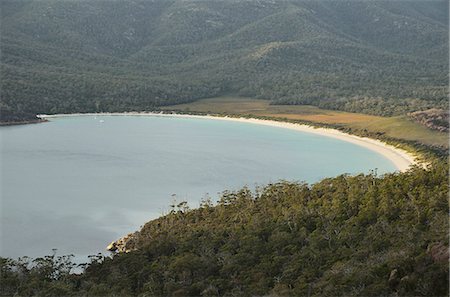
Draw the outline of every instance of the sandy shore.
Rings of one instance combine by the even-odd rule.
[[[334,129],[322,128],[318,128],[306,125],[271,120],[267,120],[252,118],[245,118],[225,117],[205,115],[170,114],[146,112],[127,112],[123,113],[94,113],[72,114],[38,115],[38,117],[45,119],[59,117],[84,116],[97,116],[106,115],[121,116],[125,115],[132,116],[149,116],[172,117],[207,119],[239,122],[284,128],[308,133],[312,133],[345,141],[364,147],[377,153],[382,155],[387,159],[391,161],[399,171],[405,171],[412,165],[418,163],[414,155],[404,150],[375,139],[348,134]]]

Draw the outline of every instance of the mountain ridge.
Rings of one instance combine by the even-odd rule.
[[[2,14],[1,57],[2,83],[2,98],[0,109],[10,112],[43,113],[147,110],[170,104],[188,102],[203,98],[233,93],[251,97],[269,99],[282,104],[310,104],[326,108],[371,113],[362,102],[378,102],[384,107],[375,114],[392,115],[391,104],[409,106],[405,113],[432,108],[444,108],[447,104],[448,62],[446,58],[448,50],[448,4],[444,1],[262,1],[180,1],[176,0],[95,2],[77,1],[30,0],[18,1],[5,0],[1,2]],[[258,56],[263,48],[273,48]]]

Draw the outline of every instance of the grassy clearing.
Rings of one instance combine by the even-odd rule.
[[[330,124],[352,129],[353,130],[365,130],[372,133],[382,134],[388,137],[402,140],[415,141],[428,145],[437,146],[448,148],[449,142],[447,133],[434,131],[414,122],[405,116],[393,117],[385,117],[362,114],[320,109],[313,106],[270,105],[270,101],[249,98],[235,97],[219,97],[213,98],[205,99],[190,103],[164,107],[165,110],[171,110],[187,112],[195,112],[225,114],[236,114],[260,116],[306,121],[321,124]]]
[[[388,136],[399,139],[415,141],[429,145],[441,146],[447,148],[449,147],[449,138],[447,133],[435,131],[413,121],[406,116],[401,116],[397,117],[389,117],[363,123],[353,123],[349,126],[352,128],[366,129],[370,131],[374,131],[383,133]]]

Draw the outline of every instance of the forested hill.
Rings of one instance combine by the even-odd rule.
[[[191,210],[183,203],[174,206],[170,213],[146,224],[125,247],[134,251],[118,254],[111,258],[94,257],[82,275],[68,274],[73,266],[69,258],[51,256],[34,260],[33,265],[25,257],[18,261],[0,258],[0,296],[280,296],[448,296],[448,162],[441,161],[429,170],[415,168],[408,172],[391,174],[381,177],[374,175],[342,176],[326,179],[313,185],[282,182],[269,185],[255,193],[245,189],[235,192],[225,192],[215,206],[206,198],[200,208]]]
[[[53,113],[140,110],[224,94],[234,94],[264,98],[287,104],[306,103],[328,108],[370,113],[374,105],[386,116],[396,112],[409,112],[434,107],[446,107],[446,94],[448,78],[448,1],[332,1],[299,1],[235,0],[231,1],[201,0],[125,0],[111,1],[1,0],[1,110],[8,113]]]

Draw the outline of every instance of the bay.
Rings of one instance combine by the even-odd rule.
[[[109,242],[137,229],[147,221],[168,212],[170,203],[185,201],[192,207],[198,206],[202,198],[209,196],[216,202],[221,191],[238,189],[246,185],[251,188],[280,180],[315,182],[323,178],[346,173],[367,173],[376,168],[379,174],[395,171],[394,165],[381,155],[362,147],[340,140],[319,135],[280,128],[246,123],[195,118],[124,116],[79,116],[52,118],[48,123],[0,128],[1,152],[1,211],[0,215],[1,231],[1,244],[0,255],[4,257],[16,257],[25,255],[34,257],[51,254],[51,248],[58,248],[58,254],[73,254],[80,257],[104,251]]]

